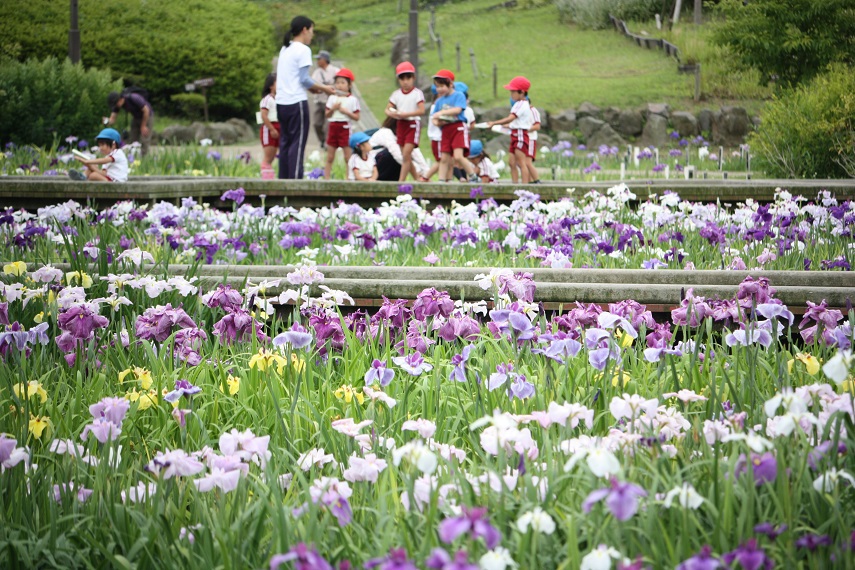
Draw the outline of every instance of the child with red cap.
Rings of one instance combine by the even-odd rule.
[[[396,128],[397,143],[401,147],[403,160],[399,182],[404,182],[411,170],[413,150],[418,147],[421,134],[421,118],[424,113],[425,103],[425,97],[423,92],[415,86],[415,68],[412,63],[406,61],[399,64],[396,68],[396,73],[400,88],[392,93],[385,111],[386,115],[397,121]]]
[[[531,166],[529,131],[534,123],[534,119],[531,106],[528,100],[528,92],[531,86],[531,82],[523,76],[516,76],[504,88],[508,90],[514,103],[509,116],[499,120],[488,122],[488,128],[497,125],[507,125],[511,130],[511,142],[509,152],[514,156],[516,164],[520,171],[522,182],[527,185],[530,181],[530,170]],[[514,184],[520,180],[516,169],[512,169],[511,174]]]
[[[452,159],[466,170],[470,180],[475,182],[479,180],[471,163],[465,159],[469,152],[469,131],[464,112],[467,105],[465,94],[454,89],[454,74],[449,70],[441,69],[433,78],[437,91],[438,98],[435,103],[435,111],[431,119],[434,125],[441,126],[439,181],[451,182],[453,175],[453,168]]]
[[[355,79],[354,73],[346,68],[342,68],[336,73],[334,86],[336,94],[329,97],[326,104],[326,115],[329,125],[326,143],[327,149],[326,163],[324,169],[324,178],[329,180],[337,148],[343,149],[345,162],[349,162],[352,152],[349,142],[352,130],[350,121],[358,121],[360,110],[358,98],[352,95],[352,84]]]

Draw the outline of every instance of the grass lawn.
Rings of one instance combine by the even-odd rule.
[[[469,85],[473,105],[485,108],[507,105],[508,99],[502,87],[514,75],[525,75],[533,82],[531,97],[535,105],[553,111],[577,107],[585,100],[600,106],[634,107],[649,102],[666,102],[676,109],[716,108],[723,104],[739,104],[756,113],[765,92],[742,89],[752,100],[730,101],[728,89],[716,89],[716,99],[692,102],[693,77],[677,74],[677,62],[660,52],[641,49],[616,32],[583,30],[559,21],[557,11],[550,2],[532,8],[490,9],[498,0],[472,0],[439,5],[436,10],[436,30],[443,40],[443,62],[428,34],[429,10],[419,12],[420,38],[427,41],[421,55],[421,71],[432,74],[439,68],[448,68]],[[397,11],[398,3],[391,0],[320,0],[310,9],[302,2],[294,4],[294,13],[306,13],[315,20],[336,22],[341,39],[333,58],[341,60],[354,71],[359,87],[372,110],[380,116],[390,93],[396,88],[390,54],[393,36],[408,31],[407,1],[402,12]],[[499,88],[497,97],[493,97],[492,64],[498,65]],[[469,58],[469,49],[474,49],[480,73],[475,79]],[[688,38],[696,52],[706,39],[697,33]],[[457,71],[455,45],[459,41],[461,49],[461,70]],[[704,48],[702,56],[719,57],[713,50]]]

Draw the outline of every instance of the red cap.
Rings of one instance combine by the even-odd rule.
[[[439,78],[446,79],[453,82],[455,79],[454,73],[452,71],[445,69],[440,69],[433,77],[434,79]]]
[[[530,90],[531,84],[529,80],[522,76],[517,76],[512,79],[508,84],[503,87],[508,90],[528,92]]]
[[[346,68],[341,68],[335,75],[336,78],[341,77],[345,78],[351,81],[351,82],[355,81],[355,77],[351,70]]]
[[[396,76],[400,76],[402,74],[410,73],[415,75],[415,68],[413,64],[407,61],[397,64],[396,71]]]

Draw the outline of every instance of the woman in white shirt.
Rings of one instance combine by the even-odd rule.
[[[289,31],[286,33],[280,53],[277,68],[276,96],[277,112],[280,125],[279,179],[302,179],[304,175],[303,161],[310,124],[310,117],[307,92],[334,94],[334,87],[317,84],[308,76],[312,61],[312,54],[309,46],[314,34],[313,21],[305,16],[297,16],[291,22]]]

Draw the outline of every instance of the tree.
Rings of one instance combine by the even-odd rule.
[[[740,63],[746,67],[759,70],[764,82],[775,81],[787,87],[807,81],[823,71],[831,63],[855,64],[855,2],[847,0],[722,0],[714,11],[722,18],[715,26],[714,41],[731,49]]]

